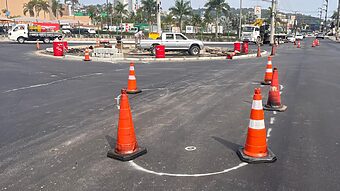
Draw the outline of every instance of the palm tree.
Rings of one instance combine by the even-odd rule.
[[[30,17],[34,17],[35,15],[34,9],[35,5],[33,1],[29,1],[29,2],[24,4],[23,7],[23,15],[24,13],[25,17],[28,12]]]
[[[208,25],[213,22],[213,19],[210,13],[206,12],[204,14],[204,18],[203,23],[206,29],[205,29],[208,33]]]
[[[155,18],[156,14],[156,0],[142,0],[141,2],[142,6],[141,9],[143,10],[143,14],[144,14],[147,21],[149,25],[150,28],[152,24],[152,23]]]
[[[175,6],[169,9],[171,13],[172,14],[177,17],[178,17],[180,30],[182,32],[183,17],[191,14],[192,8],[190,6],[190,2],[186,0],[176,0],[175,2]]]
[[[87,8],[87,14],[88,14],[90,18],[92,23],[95,25],[96,25],[96,19],[94,19],[98,16],[99,12],[96,6],[92,5],[89,5]]]
[[[165,29],[171,29],[171,27],[173,23],[173,15],[171,14],[170,14],[166,15],[166,16],[162,18],[162,28]]]
[[[54,16],[54,17],[58,18],[58,16],[62,17],[63,15],[64,8],[62,4],[58,1],[60,0],[52,0],[52,3],[51,10]]]
[[[121,37],[122,35],[122,29],[123,17],[127,16],[129,12],[128,11],[126,8],[127,8],[128,4],[123,4],[119,2],[118,2],[116,6],[114,7],[115,13],[120,17],[120,21]]]
[[[46,13],[49,13],[50,11],[50,7],[47,1],[43,0],[38,0],[38,5],[35,6],[38,6],[40,11],[43,11],[44,15],[44,19],[46,19]],[[39,13],[38,14],[39,16]]]
[[[223,13],[227,18],[228,14],[228,9],[229,11],[230,7],[225,1],[226,0],[209,0],[205,5],[206,9],[207,7],[206,13],[207,11],[209,15],[212,11],[214,11],[216,15],[215,24],[215,29],[216,27],[215,34],[216,39],[218,36],[218,24],[219,18]]]
[[[200,15],[198,14],[193,14],[191,19],[193,20],[191,22],[192,24],[195,28],[196,33],[197,31],[197,29],[202,26],[203,21],[202,20]]]

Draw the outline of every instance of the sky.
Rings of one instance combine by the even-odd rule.
[[[318,8],[322,6],[324,0],[277,0],[280,2],[279,3],[278,7],[280,11],[286,12],[290,12],[297,11],[304,14],[315,16],[317,16],[318,12]],[[264,2],[261,0],[243,0],[243,7],[254,7],[255,5],[259,5],[264,8],[271,6],[271,2]],[[208,0],[191,0],[191,4],[193,8],[202,8],[207,1]],[[329,0],[329,7],[328,11],[329,15],[332,15],[334,10],[337,8],[337,4],[338,0]],[[174,4],[175,0],[161,0],[162,4],[162,8],[166,10],[170,7],[174,6]],[[85,4],[102,4],[106,2],[106,0],[80,0],[80,3]],[[239,7],[240,0],[226,0],[226,2],[228,2],[231,7]],[[138,0],[139,2],[142,0]],[[108,0],[111,1],[113,0]]]

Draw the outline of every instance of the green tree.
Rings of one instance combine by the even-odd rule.
[[[36,6],[37,7],[39,7],[38,10],[41,10],[37,13],[39,17],[39,12],[42,11],[43,11],[44,15],[44,19],[46,19],[46,13],[49,13],[50,9],[50,7],[47,1],[43,0],[38,0],[38,2]]]
[[[195,27],[195,31],[197,32],[198,28],[201,27],[202,27],[203,22],[201,16],[198,14],[193,14],[191,20],[192,25]]]
[[[99,14],[99,10],[98,10],[97,6],[93,5],[89,5],[87,8],[87,10],[86,10],[88,15],[90,18],[92,23],[95,25],[97,24],[97,19],[95,18],[97,18]]]
[[[119,2],[118,2],[116,6],[114,7],[115,13],[119,16],[120,20],[120,24],[121,34],[122,36],[122,28],[123,18],[127,16],[129,12],[128,11],[126,8],[127,8],[128,4],[123,4]]]
[[[179,22],[180,31],[182,31],[183,19],[183,17],[191,14],[192,8],[190,6],[190,2],[186,0],[176,0],[175,2],[175,6],[170,8],[169,11],[170,9],[171,14],[177,17]]]
[[[30,17],[34,17],[35,15],[35,11],[34,13],[35,9],[35,1],[29,1],[29,2],[24,4],[23,7],[23,15],[24,13],[25,17],[28,12]]]
[[[171,14],[170,14],[166,15],[166,16],[162,18],[162,27],[163,29],[167,29],[170,30],[173,23],[173,15]]]
[[[228,9],[229,11],[230,7],[225,1],[226,0],[209,0],[205,5],[206,9],[207,8],[206,12],[209,14],[212,14],[210,13],[214,12],[216,17],[215,20],[215,29],[216,27],[215,34],[215,38],[219,37],[218,36],[218,29],[219,19],[222,14],[224,14],[227,18],[228,14]]]
[[[143,15],[146,19],[150,27],[151,27],[152,24],[155,19],[156,11],[156,0],[142,0],[141,2],[142,6],[141,8],[143,12]]]
[[[62,17],[63,16],[63,12],[64,10],[63,5],[58,1],[60,0],[52,0],[52,3],[51,10],[54,16],[54,17],[58,18],[58,16]]]

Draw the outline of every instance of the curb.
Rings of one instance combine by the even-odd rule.
[[[191,61],[198,61],[219,60],[230,60],[225,56],[220,56],[218,57],[193,57],[173,58],[105,58],[91,57],[91,60],[97,62],[113,62],[111,63],[120,62],[129,62],[133,61],[144,62],[166,62],[164,61],[170,62]],[[41,53],[45,50],[40,50],[41,51],[36,51],[36,55],[58,59],[64,59],[82,61],[83,57],[79,56],[67,55],[60,57],[56,57],[52,55],[45,54]],[[237,60],[241,59],[256,58],[258,54],[250,54],[248,55],[235,56],[231,59],[233,60]],[[261,54],[262,57],[266,57],[269,56],[269,52],[265,51],[264,50]],[[48,48],[46,50],[49,51],[53,48]]]

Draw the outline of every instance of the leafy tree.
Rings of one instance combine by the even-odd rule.
[[[193,14],[191,20],[192,25],[195,27],[195,31],[197,32],[197,30],[200,26],[201,28],[203,23],[201,16],[198,14]]]
[[[36,9],[40,11],[37,12],[38,17],[39,16],[39,12],[42,11],[43,11],[45,20],[46,18],[46,13],[49,13],[49,9],[50,7],[47,1],[43,0],[37,0],[37,2]]]
[[[226,0],[209,0],[205,5],[206,9],[207,8],[206,12],[209,14],[212,14],[210,13],[214,12],[216,17],[215,20],[215,28],[216,26],[215,35],[216,39],[218,36],[218,24],[220,16],[223,14],[227,17],[228,15],[228,11],[230,8],[230,6],[224,1]]]
[[[54,17],[58,18],[58,16],[62,17],[63,16],[63,12],[64,10],[63,5],[58,1],[60,0],[52,0],[52,3],[51,10],[54,16]]]
[[[92,23],[96,25],[97,21],[97,19],[95,18],[97,18],[99,14],[99,10],[98,10],[97,6],[93,5],[89,5],[87,8],[87,14],[88,14],[90,18]]]
[[[169,11],[170,9],[171,14],[177,17],[179,22],[180,31],[182,31],[183,19],[183,17],[191,14],[192,10],[192,8],[190,6],[190,2],[186,0],[176,0],[175,2],[175,6],[170,8]]]
[[[171,29],[171,27],[173,24],[174,23],[173,16],[172,14],[169,14],[165,16],[162,18],[162,28],[165,29]]]
[[[141,2],[142,6],[141,8],[143,12],[143,15],[146,19],[150,27],[155,19],[156,13],[156,0],[142,0]]]
[[[24,13],[25,17],[28,12],[30,17],[34,17],[35,15],[35,11],[34,13],[35,9],[35,1],[29,1],[29,2],[24,4],[23,7],[23,15]]]
[[[115,13],[119,16],[120,20],[121,34],[122,36],[122,29],[123,17],[126,17],[128,14],[129,13],[127,9],[126,9],[128,5],[129,4],[123,4],[119,2],[118,2],[116,6],[114,7]]]

